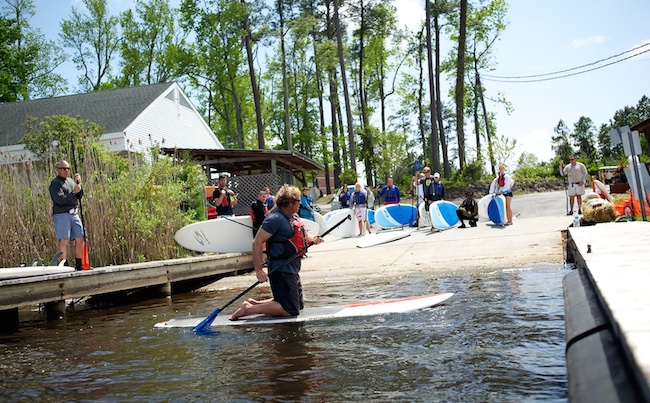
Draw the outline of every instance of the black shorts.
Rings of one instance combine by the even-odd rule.
[[[273,295],[274,300],[280,304],[286,312],[293,316],[297,316],[300,310],[304,308],[302,288],[300,278],[298,274],[282,272],[274,272],[269,275],[269,280]]]

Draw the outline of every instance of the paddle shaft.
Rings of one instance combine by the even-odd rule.
[[[216,310],[203,321],[196,326],[193,330],[197,332],[203,332],[209,328],[219,312],[225,309],[244,295],[260,284],[259,280],[250,286],[226,303],[223,306]],[[312,241],[302,248],[298,252],[288,259],[275,269],[269,271],[268,275],[276,271],[290,263],[303,254],[308,248],[314,244]],[[322,234],[321,238],[325,236],[338,227],[343,224],[346,220],[351,219],[351,215],[349,213],[346,217]]]

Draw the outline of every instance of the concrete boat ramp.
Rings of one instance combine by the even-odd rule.
[[[564,280],[565,309],[566,315],[567,364],[569,379],[569,395],[571,401],[586,402],[623,402],[650,401],[650,266],[648,262],[650,239],[650,222],[631,222],[627,223],[606,223],[588,227],[568,228],[567,259],[576,263],[576,269],[567,275]]]

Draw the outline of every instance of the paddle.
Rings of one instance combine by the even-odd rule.
[[[210,327],[213,322],[219,313],[244,295],[261,283],[257,280],[256,282],[244,290],[221,307],[217,309],[192,329],[196,333],[200,335],[210,333]],[[268,272],[268,274],[281,268],[292,262],[297,258],[311,246],[314,244],[311,242],[304,247],[278,267]],[[328,234],[345,222],[347,220],[351,219],[351,215],[349,213],[346,217],[322,234],[321,238]]]

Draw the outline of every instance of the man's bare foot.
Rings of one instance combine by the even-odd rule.
[[[241,317],[246,316],[249,314],[248,312],[251,307],[254,305],[247,301],[246,301],[244,302],[243,302],[239,309],[236,310],[229,318],[229,320],[234,321]]]

